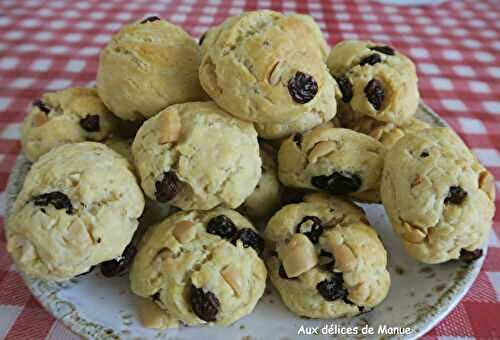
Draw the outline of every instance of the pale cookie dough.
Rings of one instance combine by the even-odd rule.
[[[199,71],[200,81],[204,89],[216,103],[233,115],[245,120],[265,124],[278,123],[283,124],[295,121],[305,114],[312,116],[306,120],[314,120],[317,115],[322,120],[332,119],[336,112],[336,102],[334,94],[337,86],[335,81],[330,74],[324,62],[316,39],[311,39],[311,26],[298,16],[285,16],[274,11],[262,10],[263,11],[248,12],[228,20],[212,34],[209,35]],[[305,122],[292,124],[290,128],[285,125],[279,129],[293,131]]]
[[[245,201],[241,208],[244,213],[254,220],[261,220],[269,217],[280,207],[282,188],[277,175],[277,166],[276,162],[273,158],[272,151],[268,151],[267,149],[261,147],[260,155],[262,160],[262,175],[254,191]]]
[[[328,319],[353,316],[377,305],[386,297],[390,284],[390,277],[387,268],[387,253],[375,230],[369,226],[363,211],[351,202],[341,198],[331,197],[324,194],[313,194],[305,197],[305,202],[285,206],[272,217],[267,226],[265,237],[274,244],[275,253],[267,261],[271,281],[279,293],[286,306],[294,313],[304,317]]]
[[[395,231],[399,234],[409,254],[424,263],[439,263],[460,257],[468,259],[474,252],[480,256],[481,248],[485,243],[491,228],[495,207],[494,203],[495,187],[493,176],[480,164],[472,153],[452,130],[447,128],[434,128],[420,131],[403,136],[387,154],[381,185],[381,195],[383,204]]]
[[[327,63],[332,74],[336,79],[342,93],[342,97],[339,101],[340,107],[348,106],[358,114],[369,116],[379,121],[395,123],[399,125],[410,119],[415,114],[419,100],[416,70],[415,66],[410,59],[388,46],[366,41],[343,41],[335,46],[331,51]]]
[[[234,210],[218,208],[210,211],[193,211],[176,213],[150,229],[140,243],[130,274],[131,288],[134,293],[156,303],[158,309],[150,304],[142,307],[144,325],[156,328],[170,328],[185,325],[191,326],[207,324],[227,326],[251,312],[263,294],[265,289],[267,273],[264,263],[259,257],[265,242],[257,233],[250,222]]]
[[[147,196],[162,202],[167,202],[184,210],[198,209],[207,210],[221,204],[233,208],[239,207],[254,190],[261,176],[261,162],[256,132],[252,124],[230,116],[212,102],[195,102],[171,106],[145,122],[138,132],[132,146],[132,150],[136,167],[141,179],[141,184]]]
[[[15,202],[7,222],[7,248],[19,270],[33,277],[47,280],[62,281],[86,272],[93,266],[105,261],[120,257],[134,234],[144,207],[144,196],[125,159],[101,143],[83,142],[60,146],[41,157],[32,167]]]
[[[371,137],[351,130],[340,128],[333,128],[327,126],[316,128],[304,134],[296,134],[283,142],[278,153],[279,177],[280,181],[287,186],[324,191],[336,195],[344,195],[348,194],[362,201],[373,202],[380,202],[379,193],[380,180],[383,167],[386,148],[382,144]]]
[[[41,156],[57,146],[70,143],[82,142],[87,140],[100,141],[107,137],[112,131],[118,122],[99,98],[95,89],[74,87],[56,92],[47,93],[33,103],[32,109],[24,121],[21,128],[21,141],[24,154],[31,161],[35,161]]]
[[[379,141],[388,148],[392,147],[398,140],[406,134],[432,127],[429,124],[415,117],[412,117],[401,125],[378,121],[368,116],[359,115],[349,110],[338,112],[336,117],[340,123],[341,126],[362,133],[369,135]]]
[[[320,28],[312,16],[301,14],[292,14],[288,16],[300,21],[308,28],[308,32],[302,32],[308,36],[303,38],[308,44],[311,40],[316,45],[315,47],[320,54],[322,59],[326,61],[330,52],[330,48],[324,38]],[[200,37],[199,44],[200,45],[202,54],[206,53],[209,48],[218,37],[221,31],[226,27],[231,25],[235,22],[240,19],[239,16],[235,16],[227,18],[223,25],[215,26],[211,28],[204,34]]]
[[[97,75],[97,90],[104,103],[115,115],[127,120],[143,120],[156,114],[169,105],[205,99],[205,95],[198,80],[198,68],[200,64],[200,52],[197,43],[181,28],[161,19],[152,17],[125,26],[113,36],[111,41],[100,53]]]

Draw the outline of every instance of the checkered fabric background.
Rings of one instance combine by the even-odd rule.
[[[410,7],[384,5],[370,0],[313,1],[249,0],[181,0],[81,1],[0,0],[0,192],[0,219],[3,224],[6,197],[4,192],[10,171],[20,151],[19,126],[30,103],[42,93],[76,85],[86,85],[94,80],[99,51],[121,25],[154,13],[181,26],[198,38],[208,27],[222,21],[228,16],[259,8],[269,8],[279,11],[308,13],[317,20],[330,44],[346,39],[370,39],[392,45],[413,58],[418,66],[422,99],[451,124],[495,176],[500,180],[500,14],[500,0],[450,0],[438,6]],[[500,218],[497,214],[489,243],[490,248],[483,268],[475,284],[460,304],[425,337],[430,339],[453,337],[487,339],[500,339]],[[0,227],[0,332],[0,338],[17,339],[78,339],[72,333],[45,311],[31,295],[14,269],[5,249],[5,237]],[[497,191],[500,191],[500,182],[496,181]]]

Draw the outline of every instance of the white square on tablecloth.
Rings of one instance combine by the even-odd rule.
[[[15,322],[17,318],[22,311],[22,307],[18,306],[4,305],[0,305],[0,339],[4,339],[10,329]]]

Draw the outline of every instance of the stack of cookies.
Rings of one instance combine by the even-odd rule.
[[[364,41],[344,41],[329,50],[314,19],[303,15],[286,15],[266,10],[234,16],[205,33],[197,44],[184,30],[155,16],[122,27],[100,54],[96,89],[74,88],[46,94],[36,100],[22,127],[23,154],[33,163],[7,223],[8,249],[19,269],[31,276],[45,280],[64,281],[83,274],[100,264],[103,276],[123,275],[130,270],[131,291],[143,298],[138,309],[145,327],[164,328],[210,324],[229,325],[252,311],[263,294],[268,273],[284,304],[295,314],[313,318],[349,317],[371,310],[386,297],[390,286],[386,249],[357,202],[383,203],[392,224],[411,257],[426,263],[440,263],[456,259],[471,261],[480,257],[494,215],[494,179],[454,132],[447,128],[432,128],[415,117],[419,99],[416,70],[413,62],[390,46]]]

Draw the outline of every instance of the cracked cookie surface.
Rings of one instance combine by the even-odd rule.
[[[114,114],[126,120],[143,120],[152,116],[170,105],[192,101],[201,100],[206,98],[198,79],[198,68],[200,64],[200,53],[198,44],[181,28],[164,20],[136,22],[126,25],[117,33],[113,36],[111,41],[100,53],[97,75],[97,90],[104,103]]]
[[[494,203],[495,189],[493,176],[480,164],[472,153],[450,128],[432,128],[409,134],[400,139],[387,154],[381,184],[382,201],[394,229],[400,236],[408,253],[420,261],[427,263],[439,263],[454,259],[458,259],[463,251],[470,252],[476,251],[484,245],[490,230],[495,209]]]
[[[136,294],[151,300],[160,308],[159,322],[155,322],[155,328],[166,328],[177,327],[182,324],[190,326],[208,324],[206,323],[227,326],[251,312],[264,292],[267,274],[264,263],[258,256],[264,243],[250,222],[237,212],[229,209],[218,208],[210,211],[195,211],[175,213],[148,231],[139,245],[139,249],[131,270],[131,289]]]
[[[322,49],[316,38],[317,30],[312,29],[312,20],[308,21],[297,15],[285,16],[276,12],[263,10],[243,14],[229,19],[216,28],[208,32],[202,44],[202,62],[199,70],[200,82],[207,93],[222,107],[232,114],[242,119],[263,124],[260,130],[269,138],[279,138],[290,133],[304,125],[304,121],[297,122],[301,115],[310,115],[306,123],[312,128],[310,121],[332,119],[336,112],[336,103],[334,95],[336,84],[325,65]],[[281,124],[281,126],[272,126],[272,124]]]
[[[141,179],[141,185],[148,197],[163,202],[167,202],[184,210],[197,209],[207,210],[221,204],[234,208],[239,206],[254,190],[261,176],[261,162],[256,132],[252,124],[232,117],[212,102],[195,102],[171,106],[145,122],[138,132],[132,146],[132,150],[136,167]]]
[[[370,227],[362,209],[345,199],[317,193],[306,196],[304,202],[285,206],[272,217],[266,229],[265,238],[273,244],[275,252],[267,261],[270,278],[286,306],[293,312],[299,315],[314,318],[333,318],[354,316],[367,309],[373,308],[383,300],[389,291],[390,277],[386,268],[388,255],[374,229]]]
[[[419,100],[416,69],[412,61],[407,57],[388,46],[368,41],[360,41],[348,40],[337,44],[331,51],[327,61],[328,67],[338,83],[343,96],[338,102],[341,108],[347,106],[360,115],[366,115],[383,122],[390,122],[401,125],[415,114]]]
[[[74,87],[56,92],[47,93],[33,103],[32,108],[22,124],[21,131],[21,140],[23,151],[27,158],[33,162],[53,148],[64,144],[82,142],[87,140],[100,141],[107,137],[115,128],[117,121],[99,98],[95,89]]]
[[[32,167],[15,202],[7,223],[7,248],[18,268],[22,271],[31,276],[47,280],[63,281],[85,272],[96,264],[119,257],[131,240],[144,207],[144,197],[135,177],[130,170],[126,160],[103,144],[90,142],[62,145],[41,157]]]
[[[298,134],[285,140],[282,144],[278,154],[279,178],[284,185],[301,188],[323,191],[336,195],[350,195],[358,200],[370,202],[379,202],[379,187],[386,149],[382,144],[371,137],[351,130],[340,128],[333,128],[328,125],[316,128],[302,135]]]

